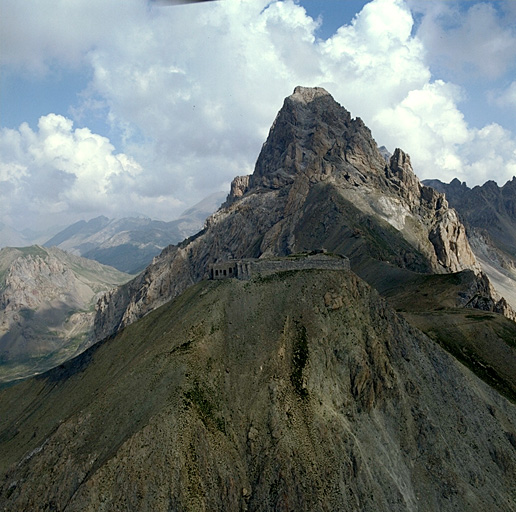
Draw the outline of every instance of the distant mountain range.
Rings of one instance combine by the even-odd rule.
[[[33,245],[42,244],[58,230],[51,228],[47,230],[37,232],[29,229],[26,229],[19,231],[4,223],[0,222],[0,249],[4,247],[23,247]]]
[[[182,213],[178,219],[169,222],[153,220],[147,217],[129,217],[112,219],[102,216],[86,221],[82,220],[51,234],[26,230],[20,232],[5,224],[0,223],[0,247],[22,247],[38,244],[48,247],[57,247],[73,254],[95,260],[127,273],[136,274],[146,267],[166,246],[177,243],[201,230],[206,218],[214,212],[226,198],[228,192],[215,192]]]
[[[125,272],[135,274],[142,270],[163,248],[171,243],[176,243],[183,239],[176,222],[169,222],[157,221],[146,218],[133,218],[111,219],[101,216],[88,221],[80,221],[68,227],[43,244],[46,247],[57,247],[71,253],[95,260]]]
[[[187,210],[176,220],[168,222],[158,221],[143,217],[112,219],[102,216],[93,219],[89,221],[80,221],[71,225],[42,244],[46,247],[51,247],[55,246],[68,252],[88,258],[113,267],[123,272],[135,274],[144,269],[163,248],[171,244],[177,243],[199,231],[202,227],[206,218],[214,212],[223,201],[227,193],[219,192],[211,195]]]

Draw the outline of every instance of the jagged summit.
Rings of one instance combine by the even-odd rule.
[[[321,88],[296,87],[293,94],[287,97],[272,126],[267,139],[261,151],[249,183],[250,187],[278,188],[286,184],[292,183],[296,175],[305,174],[309,179],[320,181],[329,175],[338,167],[353,174],[355,163],[365,163],[372,173],[381,174],[384,166],[384,160],[369,130],[359,118],[353,119],[348,111],[334,100],[328,92]]]
[[[316,98],[327,96],[331,98],[331,94],[321,87],[310,87],[296,86],[293,93],[289,98],[294,101],[298,101],[302,103],[308,103],[312,101]]]
[[[190,285],[208,276],[210,264],[231,259],[276,257],[322,248],[348,256],[355,270],[369,261],[380,261],[416,272],[445,273],[468,269],[479,270],[466,238],[465,231],[454,210],[449,208],[443,194],[421,184],[412,170],[409,156],[398,148],[387,163],[368,129],[359,117],[355,119],[323,89],[300,88],[285,99],[259,155],[253,175],[234,178],[227,201],[207,222],[203,232],[177,246],[170,246],[137,278],[127,286],[104,298],[98,305],[97,334],[99,340],[130,323],[181,293]]]
[[[388,196],[393,194],[403,196],[413,211],[421,210],[421,204],[440,208],[447,205],[444,196],[433,189],[422,185],[413,170],[409,155],[397,147],[392,155],[384,147],[379,148],[369,129],[359,117],[355,118],[324,89],[319,87],[311,88],[297,86],[292,95],[285,99],[283,106],[277,115],[259,155],[252,176],[237,176],[233,181],[226,206],[246,194],[261,188],[277,189],[297,183],[296,190],[307,183],[312,184],[328,180],[337,183],[342,187],[359,187],[368,191],[374,188]]]

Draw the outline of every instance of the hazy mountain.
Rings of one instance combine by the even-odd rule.
[[[4,223],[0,222],[0,248],[7,247],[21,247],[42,244],[51,236],[61,229],[63,229],[54,226],[43,230],[37,230],[26,228],[20,231]]]
[[[516,308],[516,177],[500,188],[494,181],[488,181],[484,185],[471,188],[455,179],[448,184],[444,183],[439,180],[425,180],[426,184],[445,194],[450,204],[457,210],[468,230],[468,237],[473,250],[483,269],[500,293]]]
[[[117,219],[112,219],[102,216],[86,221],[79,221],[66,228],[45,242],[44,246],[49,247],[55,246],[74,254],[98,261],[103,264],[112,266],[124,272],[135,274],[145,268],[162,249],[172,243],[176,243],[197,232],[201,229],[206,218],[214,212],[224,199],[225,194],[220,192],[211,195],[187,210],[177,219],[170,222],[158,221],[143,217],[132,217]]]
[[[206,197],[190,208],[189,208],[182,213],[179,218],[172,222],[176,225],[182,237],[181,240],[182,240],[195,234],[202,229],[207,218],[215,212],[225,200],[227,195],[227,191],[218,191]]]
[[[24,246],[27,242],[26,237],[21,233],[13,229],[7,225],[0,222],[0,248],[10,246]]]
[[[143,269],[166,245],[181,240],[181,235],[175,224],[143,218],[132,218],[112,219],[102,216],[88,221],[80,221],[70,226],[56,235],[45,243],[46,248],[56,246],[68,252],[101,262],[128,273],[136,273]]]
[[[103,296],[97,305],[95,334],[99,342],[70,362],[0,392],[0,503],[5,510],[107,510],[394,511],[516,510],[516,325],[513,311],[494,291],[471,250],[464,227],[442,193],[421,184],[413,172],[408,155],[398,148],[391,156],[381,152],[360,118],[355,119],[323,89],[296,88],[277,116],[251,176],[236,177],[225,204],[207,220],[204,230],[177,246],[168,246],[138,277]],[[289,270],[244,281],[233,279],[208,281],[209,264],[244,258],[281,258],[322,248],[349,257],[351,270]]]
[[[55,248],[44,248],[37,245],[23,248],[4,248],[0,250],[0,382],[22,377],[46,370],[79,353],[92,343],[91,331],[93,326],[94,306],[99,296],[108,290],[128,280],[129,276],[97,262],[74,256]]]

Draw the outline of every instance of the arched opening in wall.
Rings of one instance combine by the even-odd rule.
[[[226,276],[227,274],[227,272],[225,268],[223,271],[223,275]]]

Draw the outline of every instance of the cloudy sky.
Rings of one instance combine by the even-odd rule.
[[[226,0],[171,7],[145,0],[2,0],[0,19],[0,221],[17,229],[62,225],[103,214],[109,217],[142,214],[167,221],[177,217],[183,210],[214,191],[227,190],[233,176],[252,173],[257,155],[278,110],[296,85],[323,86],[355,116],[360,116],[371,129],[379,145],[407,150],[419,177],[450,181],[455,176],[473,186],[491,179],[502,185],[516,174],[516,5],[515,1],[333,0]]]

